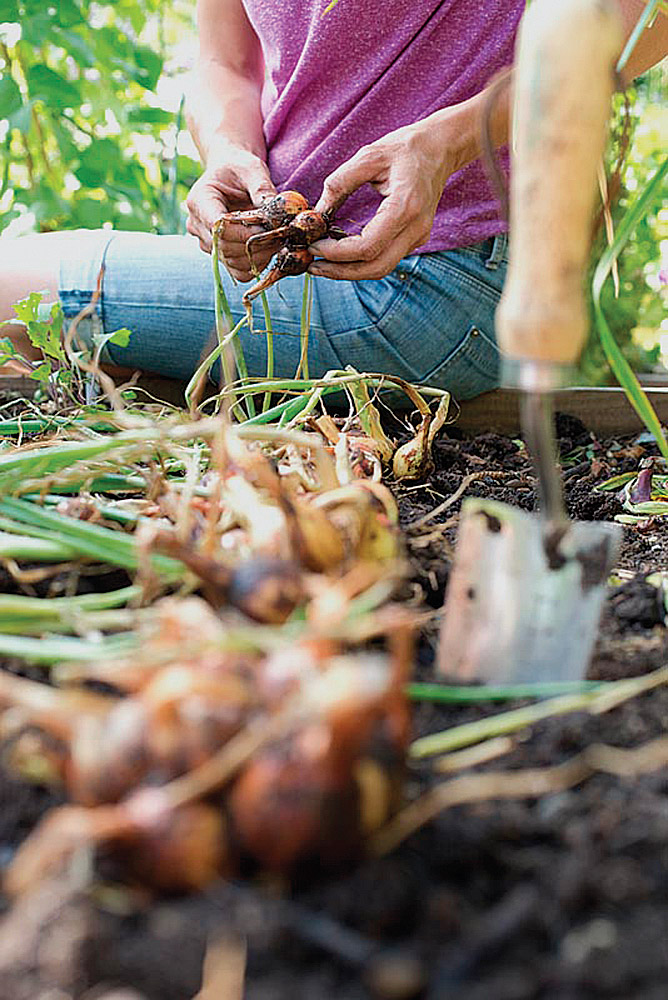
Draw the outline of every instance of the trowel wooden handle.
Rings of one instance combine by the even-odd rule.
[[[519,361],[568,364],[578,360],[588,328],[582,283],[587,265],[598,163],[604,149],[614,78],[613,67],[623,41],[619,12],[613,0],[533,0],[520,28],[516,57],[514,139],[511,166],[510,258],[505,288],[497,313],[497,332],[503,354]]]

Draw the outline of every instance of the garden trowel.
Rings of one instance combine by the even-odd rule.
[[[520,26],[515,67],[515,104],[510,199],[510,260],[506,284],[497,313],[497,330],[503,358],[503,383],[521,391],[523,430],[538,478],[541,511],[538,517],[496,502],[473,498],[464,504],[454,564],[447,593],[439,649],[439,669],[444,674],[489,682],[578,680],[584,675],[597,632],[606,581],[617,552],[621,528],[607,523],[569,523],[565,512],[553,425],[553,392],[568,384],[585,340],[588,323],[583,286],[589,251],[598,167],[604,150],[614,76],[614,64],[623,42],[617,3],[598,0],[533,0]]]

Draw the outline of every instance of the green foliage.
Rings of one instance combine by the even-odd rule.
[[[656,197],[646,214],[637,223],[617,260],[619,279],[619,295],[610,279],[601,290],[600,305],[614,338],[635,371],[648,371],[659,363],[659,346],[646,348],[632,339],[633,329],[658,330],[667,317],[665,301],[656,289],[661,262],[661,242],[665,237],[665,184],[662,213],[662,197]],[[668,123],[668,110],[662,105],[661,94],[665,90],[663,70],[657,67],[628,90],[631,139],[622,169],[621,186],[611,208],[613,227],[616,233],[635,200],[665,161],[665,130]],[[590,302],[591,334],[581,361],[581,380],[583,384],[609,384],[615,381],[596,331],[594,303]],[[614,114],[606,166],[613,173],[619,152],[626,114],[622,95],[615,95]],[[609,245],[605,230],[601,226],[592,248],[589,287],[595,268]]]
[[[657,416],[649,400],[640,385],[636,376],[622,352],[613,335],[601,304],[602,291],[605,287],[616,260],[641,220],[646,219],[649,211],[663,187],[668,168],[668,159],[664,159],[663,163],[625,214],[610,246],[603,252],[594,272],[592,287],[592,297],[596,323],[601,343],[611,368],[627,395],[629,401],[654,437],[664,458],[668,460],[668,444]]]
[[[71,380],[71,374],[67,367],[67,359],[62,343],[62,336],[64,317],[59,303],[52,303],[45,318],[42,306],[43,293],[34,292],[14,305],[15,316],[24,326],[31,344],[41,352],[43,360],[34,365],[30,377],[41,382],[48,382],[55,369],[61,381],[68,384]],[[9,338],[3,338],[0,342],[0,365],[9,360],[26,361],[16,350]],[[13,320],[0,324],[5,326]]]
[[[44,384],[45,388],[50,387],[55,395],[76,400],[77,393],[81,394],[82,387],[79,368],[72,356],[78,356],[90,362],[89,353],[84,347],[77,351],[70,350],[70,358],[65,349],[63,337],[65,319],[60,302],[43,303],[43,292],[34,292],[14,305],[15,318],[1,323],[0,328],[9,324],[15,324],[17,320],[23,325],[32,346],[41,353],[41,359],[35,362],[26,359],[15,347],[10,338],[0,338],[0,366],[11,360],[21,362],[24,366],[31,369],[30,377]],[[93,361],[97,364],[103,347],[108,343],[126,347],[132,334],[130,330],[122,328],[109,333],[93,335]]]
[[[25,211],[35,214],[35,227],[43,231],[75,227],[95,228],[108,224],[125,229],[170,232],[182,230],[181,202],[199,170],[194,160],[174,154],[176,134],[181,118],[155,106],[154,91],[164,67],[164,18],[191,18],[190,4],[181,4],[182,14],[156,0],[110,0],[100,3],[89,0],[59,0],[50,4],[35,0],[0,0],[0,231]]]
[[[54,303],[49,310],[49,316],[46,321],[39,319],[39,308],[42,298],[41,293],[33,292],[14,306],[15,314],[19,321],[24,324],[32,345],[40,350],[49,357],[60,362],[65,362],[65,355],[61,340],[63,324],[63,313],[58,303]]]

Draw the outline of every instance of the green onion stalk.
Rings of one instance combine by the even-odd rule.
[[[309,334],[310,329],[313,285],[310,275],[307,272],[304,277],[300,326],[300,358],[295,377],[302,375],[307,381],[309,378],[308,353]]]
[[[122,624],[123,613],[118,610],[141,595],[141,587],[131,586],[114,591],[55,598],[36,598],[19,595],[0,595],[0,634],[33,635],[79,632],[89,633],[93,629],[99,631],[108,629],[118,633]]]
[[[594,273],[592,285],[592,294],[596,323],[601,343],[611,368],[636,412],[655,439],[663,457],[668,460],[668,445],[661,424],[651,403],[618,345],[608,324],[601,305],[602,290],[614,264],[636,226],[659,197],[668,168],[667,157],[639,196],[626,212],[617,230],[613,241],[602,254]]]
[[[226,351],[228,333],[234,350],[236,363],[239,374],[243,380],[249,378],[242,345],[237,334],[241,324],[235,326],[231,310],[226,296],[220,271],[219,248],[219,230],[214,228],[213,235],[212,258],[215,294],[215,313],[216,329],[223,375],[226,385],[232,386],[235,380]],[[241,406],[237,407],[234,391],[232,392],[231,411],[236,412],[241,420],[254,415],[254,405],[252,399],[247,399],[247,414]]]
[[[22,561],[34,563],[66,563],[79,557],[77,549],[68,544],[50,537],[36,537],[32,535],[22,533],[19,525],[15,524],[16,533],[0,530],[0,560],[7,560]]]
[[[18,418],[7,420],[0,420],[0,437],[5,436],[15,437],[23,434],[42,433],[52,430],[61,430],[69,428],[86,429],[99,433],[112,432],[118,429],[110,413],[108,420],[103,421],[98,419],[92,423],[89,418],[80,416],[70,417],[54,416]]]
[[[268,301],[265,292],[261,292],[261,301],[265,319],[266,339],[267,360],[266,367],[266,381],[272,381],[274,377],[274,338],[272,321]],[[263,414],[270,409],[272,393],[270,389],[265,392],[262,407]]]
[[[75,464],[114,454],[118,462],[119,456],[146,455],[148,450],[151,455],[158,445],[172,446],[176,443],[214,436],[220,432],[220,423],[217,417],[199,421],[183,423],[167,420],[147,426],[85,441],[68,441],[0,454],[0,495],[15,492],[18,483],[24,483],[29,480],[41,480]]]
[[[22,499],[6,497],[0,500],[1,527],[6,530],[8,523],[16,522],[24,529],[35,529],[55,534],[56,539],[74,551],[78,556],[136,571],[139,564],[136,542],[132,535],[63,515],[55,511],[45,509]],[[151,554],[150,559],[151,567],[167,581],[183,579],[187,571],[180,561],[161,554]]]
[[[245,316],[227,332],[219,336],[218,343],[197,368],[187,385],[185,391],[186,403],[190,409],[194,392],[219,357],[223,364],[228,346],[236,342],[239,330],[248,323]],[[249,413],[253,417],[254,409],[251,397],[249,395]],[[226,375],[226,384],[231,384]]]
[[[413,683],[406,686],[406,693],[413,700],[449,704],[471,704],[526,699],[542,699],[569,694],[579,694],[591,691],[599,691],[605,688],[607,682],[593,681],[567,681],[563,682],[531,683],[505,686],[481,685],[450,685],[435,683]]]
[[[415,405],[417,400],[423,397],[440,399],[450,394],[446,391],[437,387],[423,386],[416,387],[397,376],[377,373],[360,373],[353,369],[341,370],[332,369],[317,379],[304,378],[276,379],[270,381],[252,380],[245,386],[237,384],[230,390],[236,394],[240,392],[281,392],[303,395],[322,388],[326,394],[363,382],[371,388],[395,388],[404,392]],[[283,401],[275,407],[246,421],[248,425],[268,423],[269,413],[272,419],[281,415],[296,399]],[[219,398],[229,395],[231,391],[226,388],[219,394]],[[422,408],[427,408],[422,398]]]
[[[84,662],[112,659],[129,654],[138,648],[137,636],[131,633],[112,636],[97,641],[67,636],[57,636],[47,635],[40,638],[0,634],[0,656],[16,657],[30,663],[49,665],[63,661]]]

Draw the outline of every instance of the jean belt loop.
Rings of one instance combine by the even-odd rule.
[[[507,235],[503,233],[497,235],[493,238],[493,242],[491,252],[489,257],[485,262],[485,267],[490,270],[497,270],[499,267],[505,255],[507,246]]]

